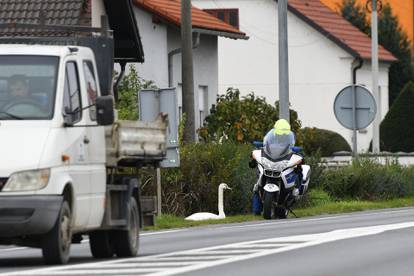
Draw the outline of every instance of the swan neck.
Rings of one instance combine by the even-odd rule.
[[[224,208],[223,198],[224,190],[223,188],[219,187],[218,194],[218,207],[219,217],[225,217]]]

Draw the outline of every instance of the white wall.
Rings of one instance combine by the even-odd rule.
[[[136,65],[139,76],[144,79],[154,81],[155,85],[160,88],[164,88],[168,87],[168,53],[173,50],[181,47],[181,35],[179,29],[174,26],[167,25],[164,23],[153,23],[151,14],[135,6],[134,10],[137,22],[139,28],[145,56],[145,63]],[[193,50],[195,102],[196,128],[200,127],[199,109],[198,104],[200,101],[198,92],[200,87],[209,92],[205,99],[205,105],[210,106],[215,103],[218,92],[218,64],[217,37],[209,35],[201,35],[200,40],[200,44],[197,48]],[[177,93],[181,93],[181,54],[178,54],[173,57],[173,77],[172,86],[177,88]],[[179,94],[179,101],[181,97]]]
[[[335,97],[342,88],[352,83],[352,65],[354,58],[295,15],[288,13],[289,49],[290,99],[292,109],[297,111],[303,127],[316,127],[332,130],[339,133],[352,145],[352,132],[341,126],[334,116],[333,105]],[[278,74],[277,5],[274,0],[193,0],[193,4],[200,8],[239,8],[240,29],[246,33],[251,38],[246,41],[238,41],[219,39],[219,93],[224,93],[227,87],[239,88],[244,95],[252,91],[257,95],[266,97],[268,103],[274,103],[278,98]],[[382,99],[382,117],[388,111],[388,67],[385,63],[380,66],[380,80]],[[366,64],[363,68],[358,71],[357,83],[371,87],[370,66]],[[359,150],[367,150],[373,133],[369,128],[367,133],[361,133],[358,137]]]
[[[199,88],[207,88],[208,96],[206,97],[207,103],[204,104],[210,108],[216,101],[218,90],[218,54],[217,37],[209,35],[200,35],[200,43],[198,47],[193,50],[194,82],[194,86],[196,109],[195,113],[196,117],[196,128],[200,128],[200,114],[198,106],[200,102],[199,95]],[[179,30],[169,27],[168,30],[168,52],[181,47],[181,39]],[[172,82],[173,86],[178,87],[181,83],[181,54],[178,54],[173,57],[173,80]],[[182,89],[178,89],[180,93]]]
[[[104,5],[103,0],[92,0],[91,2],[92,6],[91,11],[92,9],[92,27],[101,27],[101,16],[106,14]]]
[[[142,79],[154,81],[157,86],[161,88],[165,88],[168,87],[168,65],[167,32],[167,26],[161,23],[159,24],[153,23],[151,14],[135,6],[134,11],[140,34],[145,57],[145,62],[136,66],[138,74]]]

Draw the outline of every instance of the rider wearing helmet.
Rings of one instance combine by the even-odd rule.
[[[286,156],[291,150],[295,143],[295,134],[291,131],[291,127],[288,121],[284,119],[279,119],[275,124],[273,129],[268,132],[264,138],[263,144],[265,153],[272,159],[275,159]]]

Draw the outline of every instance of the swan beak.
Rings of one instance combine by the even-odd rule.
[[[228,187],[227,188],[228,190],[232,190],[232,188]]]

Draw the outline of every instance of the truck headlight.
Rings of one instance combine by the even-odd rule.
[[[47,186],[49,181],[50,175],[50,169],[42,169],[40,170],[36,170],[19,172],[12,174],[4,186],[1,192],[11,192],[26,191],[30,191],[39,190]]]

